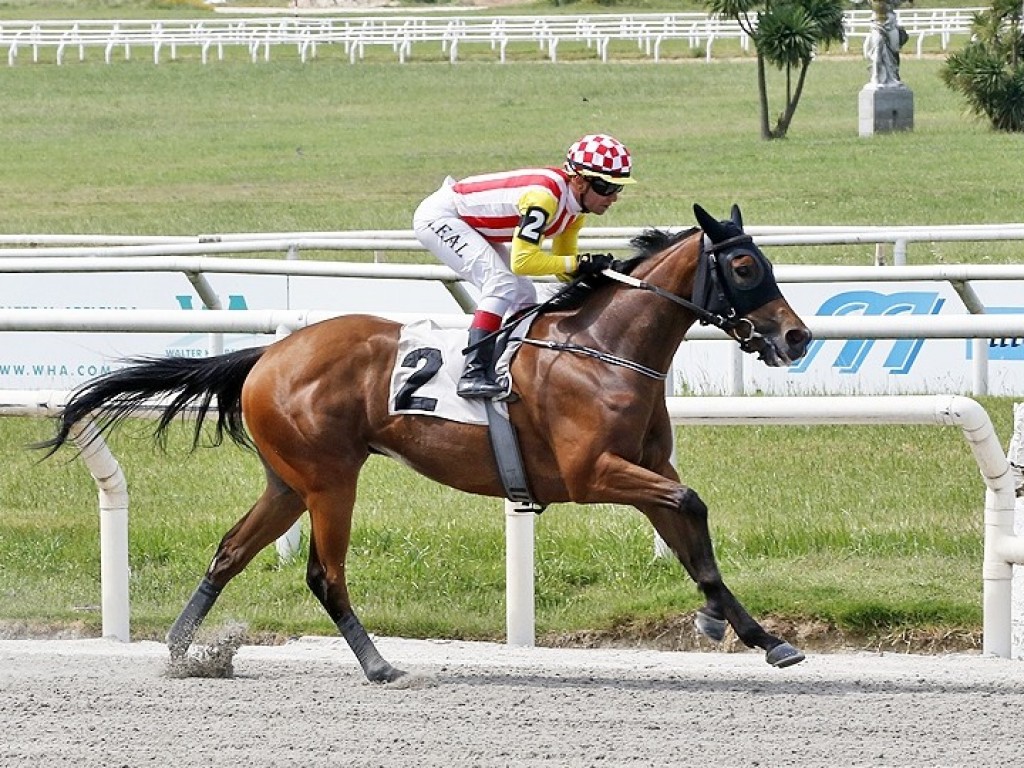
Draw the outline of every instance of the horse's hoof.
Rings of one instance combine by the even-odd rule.
[[[724,638],[728,624],[726,620],[715,618],[702,611],[697,611],[694,619],[696,628],[698,632],[714,642],[721,642]]]
[[[369,682],[383,684],[392,683],[406,676],[408,673],[389,664],[378,667],[372,670],[367,670],[366,676]]]
[[[773,666],[777,668],[785,668],[797,664],[805,659],[805,655],[799,650],[788,643],[784,642],[766,652],[766,661]]]

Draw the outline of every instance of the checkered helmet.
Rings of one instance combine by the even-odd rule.
[[[569,148],[564,167],[567,172],[587,176],[596,176],[612,183],[621,184],[636,183],[631,177],[631,160],[629,152],[626,147],[613,137],[603,134],[591,134],[583,137]]]

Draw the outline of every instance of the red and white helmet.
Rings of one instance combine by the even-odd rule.
[[[631,171],[631,160],[629,152],[624,145],[614,138],[605,134],[592,134],[582,137],[569,148],[564,166],[567,172],[587,176],[596,176],[615,184],[630,184],[636,181],[630,177]]]

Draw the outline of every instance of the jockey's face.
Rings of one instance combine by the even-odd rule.
[[[614,184],[597,177],[587,177],[580,174],[571,178],[570,186],[577,198],[584,212],[588,212],[601,215],[607,211],[618,198],[618,194],[622,189],[622,185]]]

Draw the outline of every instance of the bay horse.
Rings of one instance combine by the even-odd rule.
[[[576,300],[560,299],[536,315],[526,339],[511,364],[514,393],[506,408],[519,438],[525,471],[535,498],[541,506],[561,502],[626,504],[644,513],[706,599],[696,615],[697,631],[720,642],[728,624],[748,647],[764,649],[768,663],[781,668],[803,661],[803,652],[762,628],[722,581],[708,527],[708,509],[695,490],[682,484],[670,460],[675,435],[666,410],[664,382],[679,344],[695,321],[715,324],[769,366],[786,366],[805,354],[812,335],[779,291],[770,263],[743,229],[740,209],[733,205],[730,219],[719,221],[695,204],[698,227],[676,234],[650,229],[632,241],[638,254],[598,275],[573,282]],[[256,450],[266,474],[266,488],[248,512],[224,535],[207,571],[166,637],[172,661],[184,659],[199,627],[227,584],[308,510],[311,524],[306,582],[346,640],[369,682],[393,682],[405,673],[384,660],[353,610],[346,582],[346,562],[358,476],[370,454],[389,455],[437,482],[468,493],[496,497],[505,495],[486,427],[422,415],[389,415],[389,386],[401,325],[370,315],[346,315],[308,326],[268,346],[243,349],[207,358],[145,357],[127,360],[125,367],[86,382],[73,393],[57,418],[56,436],[37,445],[51,455],[67,442],[74,423],[93,417],[102,433],[159,396],[167,400],[153,435],[159,439],[175,417],[191,407],[197,409],[193,446],[199,445],[204,418],[216,416],[214,444],[225,437]]]

